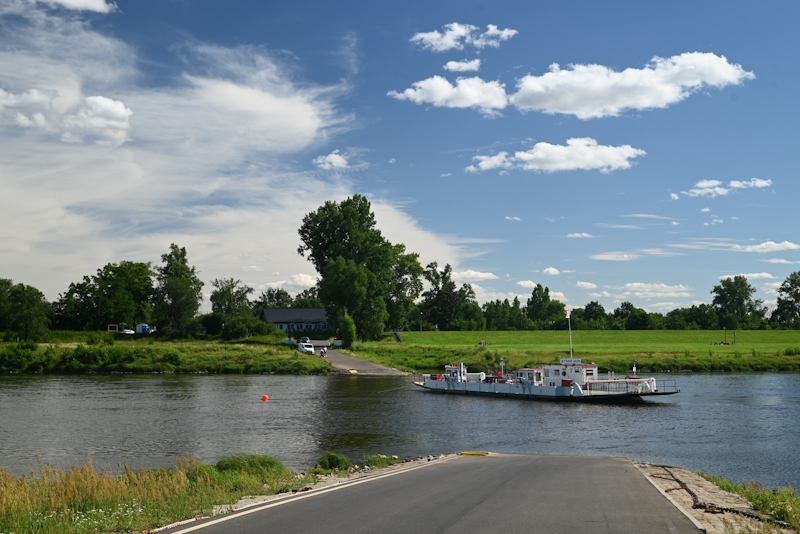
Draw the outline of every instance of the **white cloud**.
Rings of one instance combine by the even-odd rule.
[[[452,275],[453,280],[461,282],[478,281],[497,279],[499,277],[490,272],[482,272],[470,269],[463,271],[453,272]]]
[[[629,159],[645,155],[645,151],[626,145],[616,147],[600,145],[593,138],[572,138],[567,140],[566,146],[540,142],[528,151],[518,152],[513,157],[509,157],[507,152],[501,152],[494,156],[474,156],[473,161],[479,162],[464,169],[468,172],[477,172],[501,168],[502,169],[519,168],[525,170],[549,173],[553,172],[573,170],[590,170],[599,169],[601,173],[608,173],[614,170],[631,168],[632,164]]]
[[[412,83],[413,88],[408,88],[402,92],[390,91],[386,95],[401,100],[408,100],[417,104],[430,103],[437,107],[460,108],[475,108],[487,115],[503,109],[508,105],[504,85],[496,81],[485,81],[479,77],[465,78],[458,78],[454,86],[445,78],[437,75],[430,78]]]
[[[312,161],[313,164],[322,169],[327,170],[343,170],[349,168],[348,160],[344,156],[340,154],[338,148],[329,154],[319,156]]]
[[[444,25],[444,32],[435,31],[418,33],[411,37],[410,42],[420,45],[423,49],[429,49],[435,52],[442,52],[454,49],[461,50],[467,45],[471,45],[477,48],[483,48],[487,46],[499,47],[500,41],[506,41],[518,33],[516,30],[508,29],[500,30],[494,25],[488,25],[486,32],[480,33],[478,27],[467,24],[451,23]]]
[[[494,156],[474,156],[472,161],[477,161],[477,165],[471,165],[465,168],[466,172],[476,173],[482,171],[492,170],[497,168],[506,169],[513,167],[513,162],[509,160],[507,152],[501,152]]]
[[[765,180],[757,178],[753,178],[749,181],[730,181],[729,184],[730,187],[735,189],[758,188],[763,188],[768,187],[772,185],[771,179]]]
[[[681,191],[682,194],[692,197],[708,197],[713,198],[717,196],[722,196],[727,195],[730,191],[729,189],[722,187],[722,182],[717,180],[701,180],[694,185],[696,186],[688,191]]]
[[[749,245],[745,246],[737,245],[732,245],[732,250],[736,251],[762,253],[774,252],[800,249],[800,245],[788,241],[784,241],[780,243],[776,243],[772,241],[767,241],[757,245]]]
[[[681,224],[676,221],[671,221],[670,225],[675,226]]]
[[[568,238],[592,238],[594,237],[590,234],[586,233],[572,233],[567,235]]]
[[[693,52],[665,58],[654,57],[643,69],[628,68],[619,73],[601,65],[571,65],[564,71],[557,64],[550,65],[550,71],[540,76],[526,75],[517,82],[518,92],[511,97],[511,102],[522,110],[535,110],[550,114],[570,114],[582,119],[587,119],[619,115],[623,111],[662,108],[681,101],[693,93],[705,87],[721,88],[730,85],[739,85],[745,80],[756,78],[753,73],[745,71],[740,65],[729,63],[725,57],[712,54]]]
[[[522,220],[518,217],[514,216],[515,217],[510,216],[507,216],[503,219],[507,220],[520,221]]]
[[[615,146],[598,145],[596,140],[589,138],[572,138],[567,140],[567,145],[554,145],[543,142],[538,143],[530,150],[516,153],[515,158],[525,170],[552,172],[567,170],[583,170],[598,169],[603,173],[608,173],[614,170],[631,168],[630,159],[645,155],[646,151],[633,148],[629,145]]]
[[[47,127],[47,123],[46,119],[42,113],[34,113],[30,119],[25,115],[18,112],[16,118],[17,124],[23,127],[38,127],[43,128]]]
[[[451,176],[451,173],[444,173],[440,174],[440,177],[447,177]]]
[[[626,252],[606,252],[604,253],[597,254],[590,256],[591,259],[609,261],[629,261],[637,259],[641,256],[638,254]]]
[[[473,59],[475,60],[450,61],[445,64],[443,68],[446,70],[453,72],[461,72],[478,71],[480,67],[481,59]]]
[[[66,116],[63,120],[66,130],[62,135],[62,140],[69,142],[81,141],[85,136],[96,138],[98,143],[110,143],[117,146],[129,140],[128,133],[130,126],[129,120],[133,112],[121,102],[101,96],[90,96],[85,99],[85,104],[76,113]]]
[[[519,286],[526,288],[535,288],[537,284],[534,282],[530,280],[522,280],[515,283]]]
[[[388,162],[388,163],[392,164],[396,162],[396,159],[395,158],[391,158]]]
[[[579,288],[584,289],[596,289],[597,285],[591,282],[577,281],[575,285]]]
[[[725,279],[731,279],[737,276],[742,276],[748,279],[771,279],[776,278],[769,273],[763,272],[758,273],[741,273],[737,275],[725,275],[719,276],[720,280]]]
[[[576,272],[575,268],[570,270],[562,270],[562,273],[572,273]]]
[[[700,211],[704,213],[707,213],[711,211],[710,208],[706,207],[704,209],[703,207]]]
[[[595,223],[599,226],[604,228],[619,229],[639,230],[643,230],[644,227],[636,225],[615,224],[601,223]]]
[[[274,288],[284,288],[287,292],[295,294],[316,285],[318,278],[316,275],[302,274],[296,274],[286,279],[273,282],[268,282],[260,285],[259,289]]]
[[[688,297],[692,296],[691,288],[685,285],[680,284],[674,285],[669,285],[661,283],[638,283],[628,283],[621,287],[615,288],[623,291],[618,296],[624,299],[635,297],[647,299],[657,298],[660,299],[665,298]]]
[[[551,299],[560,301],[561,302],[567,302],[569,299],[565,296],[563,292],[551,290],[549,294],[550,294]]]
[[[512,292],[505,292],[497,291],[491,288],[486,288],[473,282],[471,285],[475,293],[477,302],[481,304],[491,301],[507,299],[512,302],[515,297],[520,299],[521,303],[524,305],[527,298],[531,295],[519,294]]]
[[[671,220],[674,218],[670,217],[661,216],[653,214],[630,214],[628,215],[623,215],[623,217],[634,218],[652,219],[661,220]]]
[[[553,267],[548,267],[543,270],[542,273],[546,275],[554,276],[559,275],[561,274],[559,270]]]
[[[103,0],[40,0],[49,5],[61,7],[72,10],[81,11],[92,11],[105,14],[117,9],[116,4],[112,2],[108,4]]]
[[[592,292],[588,294],[590,297],[597,298],[611,298],[615,296],[613,295],[607,291],[603,290],[605,291],[599,292]]]
[[[762,261],[773,264],[795,264],[800,263],[800,262],[794,261],[789,261],[785,259],[773,258],[765,260],[760,260]]]
[[[765,294],[777,296],[778,294],[778,290],[782,284],[782,282],[767,282],[761,286],[762,292],[763,290]]]
[[[679,200],[680,196],[674,193],[671,193],[670,195],[670,199],[673,200]]]

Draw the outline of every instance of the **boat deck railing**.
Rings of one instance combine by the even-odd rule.
[[[602,395],[609,395],[624,394],[633,395],[645,393],[678,393],[676,380],[658,380],[651,378],[646,379],[634,379],[596,380],[590,381],[583,386],[583,396]]]

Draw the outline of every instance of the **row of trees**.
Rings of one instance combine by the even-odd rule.
[[[456,284],[450,264],[441,269],[435,261],[422,268],[418,254],[406,251],[404,244],[391,244],[378,230],[369,201],[359,194],[340,203],[330,201],[304,217],[299,233],[301,242],[297,252],[311,261],[320,276],[317,285],[293,297],[282,288],[270,288],[251,301],[254,289],[231,277],[211,281],[212,313],[199,316],[203,285],[194,266],[189,265],[186,249],[172,244],[158,266],[137,262],[110,263],[69,288],[51,305],[37,289],[0,278],[0,329],[33,339],[43,337],[49,327],[76,330],[102,330],[111,322],[132,326],[141,322],[155,324],[159,331],[178,336],[209,334],[232,338],[265,332],[269,329],[260,319],[264,307],[325,307],[330,322],[349,336],[375,340],[387,328],[462,330],[518,330],[567,328],[563,303],[550,297],[550,289],[538,284],[524,304],[517,298],[491,301],[479,306],[471,284]],[[800,327],[800,271],[789,276],[778,290],[778,302],[769,319],[762,301],[752,299],[756,289],[742,276],[725,279],[712,289],[713,303],[677,309],[665,314],[647,312],[626,301],[609,313],[597,301],[572,311],[571,326],[577,329],[692,329]]]

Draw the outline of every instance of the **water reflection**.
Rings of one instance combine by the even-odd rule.
[[[63,466],[83,462],[90,452],[96,463],[113,466],[125,460],[133,467],[172,465],[175,457],[193,454],[209,462],[237,450],[274,455],[295,469],[309,465],[323,450],[336,450],[358,460],[366,453],[380,452],[410,456],[473,449],[512,452],[622,456],[704,470],[738,480],[754,479],[766,484],[800,484],[800,375],[677,375],[682,394],[641,405],[617,406],[521,401],[432,394],[420,390],[403,377],[158,376],[0,377],[0,464],[17,474],[37,467],[37,457]],[[259,401],[264,393],[271,397],[268,403]]]

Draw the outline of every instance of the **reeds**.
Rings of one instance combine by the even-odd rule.
[[[186,519],[210,514],[213,504],[232,504],[245,495],[266,495],[289,491],[312,481],[311,477],[297,477],[274,458],[251,455],[238,455],[234,460],[222,458],[218,466],[205,464],[192,457],[177,459],[175,468],[131,470],[126,464],[119,466],[115,474],[104,469],[96,471],[90,457],[84,465],[64,470],[40,465],[40,472],[18,477],[0,469],[0,533],[76,533],[144,530]]]
[[[758,483],[753,481],[742,484],[737,484],[725,478],[706,474],[700,471],[699,475],[726,491],[737,494],[752,503],[755,509],[780,521],[790,524],[794,528],[800,530],[800,497],[795,489],[790,487],[776,488],[765,488]]]

